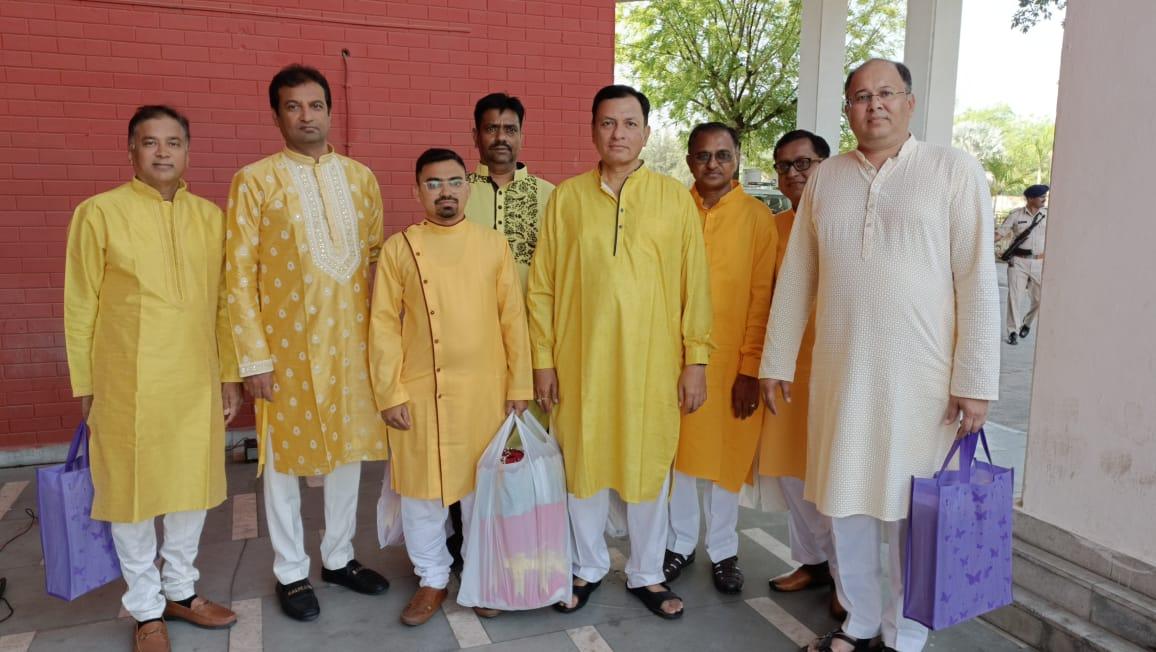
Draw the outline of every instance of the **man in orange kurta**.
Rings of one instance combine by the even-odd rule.
[[[383,247],[376,274],[370,324],[371,375],[378,408],[389,429],[393,487],[401,496],[401,519],[407,549],[420,586],[401,616],[402,623],[413,626],[424,624],[446,598],[452,558],[444,536],[449,504],[461,501],[465,539],[469,537],[477,462],[510,411],[524,412],[533,393],[528,332],[522,292],[512,251],[502,233],[466,220],[464,213],[470,190],[461,156],[448,149],[430,149],[421,155],[416,163],[417,194],[428,218],[389,238]],[[496,611],[475,607],[481,616],[492,617]]]
[[[670,507],[670,530],[663,571],[670,582],[694,559],[700,525],[697,479],[711,480],[706,501],[706,550],[711,560],[715,587],[722,593],[738,593],[743,587],[743,575],[737,563],[739,489],[750,478],[757,448],[763,409],[759,400],[757,374],[771,298],[778,235],[772,213],[764,203],[746,193],[733,178],[739,162],[739,141],[733,128],[714,122],[697,125],[689,136],[687,163],[696,181],[691,191],[699,212],[708,259],[713,307],[713,340],[716,346],[707,369],[707,400],[699,410],[682,416]]]
[[[796,382],[791,403],[783,402],[778,408],[778,415],[767,414],[763,421],[758,474],[777,478],[789,510],[788,529],[792,559],[802,564],[788,575],[770,580],[770,588],[776,591],[791,592],[819,586],[833,586],[830,564],[834,563],[830,519],[818,512],[814,504],[802,498],[806,473],[808,398],[812,352],[815,337],[814,314],[806,328],[797,361]],[[776,278],[784,257],[797,208],[807,180],[820,162],[831,155],[826,139],[806,130],[794,130],[781,137],[773,150],[779,188],[791,202],[792,208],[775,215],[779,236],[775,270]],[[833,590],[828,604],[832,615],[840,621],[847,615]]]

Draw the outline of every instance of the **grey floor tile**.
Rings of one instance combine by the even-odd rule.
[[[115,619],[120,609],[120,598],[124,591],[124,582],[118,579],[71,602],[65,601],[48,595],[45,591],[43,566],[38,565],[4,570],[7,581],[7,587],[5,595],[15,612],[11,619],[0,629],[0,633],[32,631],[56,627],[64,627],[106,620]]]
[[[798,649],[795,645],[745,603],[735,602],[687,611],[682,620],[666,621],[648,612],[642,617],[599,624],[597,628],[602,637],[615,652],[653,652],[657,649],[732,652],[738,650],[785,651]]]
[[[21,514],[22,518],[6,518],[0,521],[0,545],[9,542],[0,555],[0,570],[30,566],[39,566],[43,556],[40,530],[38,521],[34,522],[28,516]]]
[[[556,632],[554,633],[498,643],[470,649],[479,652],[575,652],[577,648],[565,632]]]

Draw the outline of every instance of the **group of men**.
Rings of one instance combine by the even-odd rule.
[[[324,476],[325,531],[321,547],[322,580],[370,595],[387,590],[389,581],[353,558],[360,462],[390,459],[407,552],[421,581],[400,619],[410,626],[425,623],[445,600],[453,558],[445,537],[449,505],[461,504],[462,535],[468,539],[477,460],[509,412],[540,411],[563,449],[573,544],[573,596],[554,608],[569,613],[583,608],[611,568],[604,532],[614,491],[624,501],[632,554],[626,564],[627,589],[662,619],[680,618],[684,601],[669,586],[694,559],[700,532],[698,480],[707,481],[705,542],[716,589],[728,594],[743,590],[736,531],[740,488],[757,474],[777,477],[790,508],[791,554],[803,565],[770,585],[781,592],[834,584],[830,606],[843,625],[807,646],[812,650],[922,650],[928,630],[902,616],[902,545],[891,545],[892,600],[885,605],[880,581],[882,536],[902,542],[911,476],[934,472],[954,437],[979,430],[998,388],[999,329],[989,194],[979,164],[958,150],[917,142],[907,130],[916,99],[904,64],[872,59],[847,76],[846,111],[858,148],[833,158],[824,139],[802,130],[785,134],[774,148],[775,170],[793,209],[775,216],[733,180],[741,158],[738,134],[720,122],[697,125],[687,143],[693,189],[646,167],[639,156],[650,134],[648,99],[632,87],[607,85],[593,98],[591,132],[599,164],[553,188],[519,161],[525,111],[518,99],[495,93],[479,100],[473,117],[480,164],[472,174],[453,150],[430,148],[416,160],[414,193],[426,218],[385,239],[379,186],[369,168],[334,152],[327,139],[332,101],[326,78],[310,67],[291,65],[272,78],[268,99],[286,148],[236,172],[225,213],[189,192],[182,178],[188,160],[189,122],[169,106],[141,107],[128,125],[133,181],[81,203],[70,226],[64,307],[70,370],[92,433],[94,518],[110,521],[128,589],[122,602],[137,623],[134,650],[169,650],[164,618],[228,628],[237,616],[195,593],[197,546],[206,511],[225,500],[223,428],[241,409],[241,381],[256,403],[265,507],[281,608],[298,621],[318,617],[300,514],[299,475]],[[163,568],[157,571],[154,517],[164,515]]]

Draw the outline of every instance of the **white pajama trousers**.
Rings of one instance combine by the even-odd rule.
[[[122,599],[123,607],[139,622],[162,617],[167,599],[174,601],[184,600],[195,594],[194,586],[200,575],[194,564],[206,515],[205,510],[168,513],[163,516],[163,544],[160,551],[164,569],[159,571],[156,564],[157,552],[156,530],[153,517],[134,523],[111,523],[111,531],[127,590]]]
[[[737,555],[739,542],[737,530],[739,501],[739,493],[728,491],[712,481],[703,496],[707,535],[706,540],[706,549],[711,562],[715,563]],[[673,488],[669,508],[670,530],[667,540],[667,549],[679,554],[688,555],[695,550],[700,534],[700,513],[697,481],[694,477],[675,471]]]
[[[670,483],[670,474],[668,473],[656,500],[639,503],[627,503],[627,526],[631,544],[631,555],[626,564],[627,588],[636,588],[659,584],[665,581],[662,568],[666,545],[668,525],[668,510],[667,499]],[[572,494],[568,494],[568,504],[574,547],[573,574],[588,582],[599,582],[609,571],[611,562],[604,534],[606,528],[610,503],[609,490],[605,489],[588,498],[579,498]]]
[[[310,559],[304,549],[304,533],[301,516],[300,480],[298,476],[280,473],[274,468],[272,439],[270,436],[263,476],[265,509],[271,542],[274,552],[274,574],[280,584],[287,584],[309,578]],[[341,570],[354,558],[353,539],[356,529],[356,513],[361,467],[359,462],[340,465],[325,476],[323,485],[325,528],[320,547],[322,565],[329,570]]]
[[[928,629],[915,621],[903,618],[903,575],[907,521],[883,521],[865,515],[832,518],[832,530],[836,555],[839,561],[837,572],[843,593],[840,597],[849,614],[843,628],[848,635],[857,638],[871,638],[881,633],[884,644],[901,652],[921,652],[928,638]],[[883,570],[881,560],[884,531],[888,537],[890,570],[889,576],[890,602],[885,604],[882,583]]]
[[[778,479],[780,487],[789,510],[788,521],[789,540],[792,559],[804,565],[815,565],[829,562],[833,574],[835,564],[831,530],[831,519],[819,512],[814,504],[804,499],[804,481],[798,478],[785,476]]]
[[[401,496],[401,515],[405,546],[416,575],[420,578],[419,586],[443,589],[448,585],[453,560],[447,546],[447,525],[449,510],[440,499],[415,499]],[[472,511],[475,495],[471,493],[461,499],[463,554],[467,551],[471,531]]]

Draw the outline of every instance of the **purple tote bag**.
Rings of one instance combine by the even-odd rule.
[[[1012,561],[1013,469],[993,465],[983,429],[955,442],[940,470],[933,478],[913,478],[908,527],[906,564],[904,576],[904,616],[936,631],[1012,603]],[[947,465],[959,450],[959,470],[947,470]],[[981,443],[988,462],[975,459],[977,443]]]
[[[65,464],[37,469],[37,492],[47,594],[66,600],[72,600],[121,576],[109,523],[92,520],[93,486],[89,467],[88,428],[84,422],[77,427]]]

